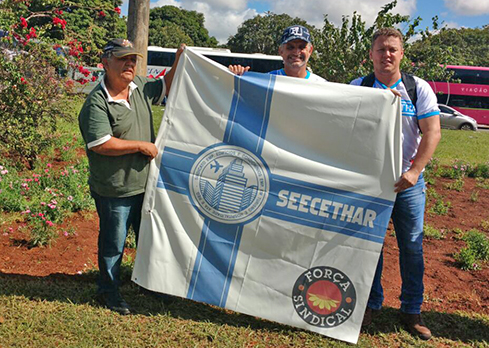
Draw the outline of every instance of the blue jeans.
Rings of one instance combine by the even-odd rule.
[[[423,300],[424,285],[423,284],[424,266],[423,249],[422,245],[423,237],[423,228],[425,204],[425,182],[422,174],[421,174],[416,185],[397,194],[397,196],[391,217],[393,222],[399,249],[399,258],[402,286],[400,298],[401,302],[401,311],[410,314],[420,314]],[[380,309],[384,299],[381,278],[383,263],[383,252],[381,252],[379,262],[377,266],[369,299],[367,306],[373,309]]]
[[[127,233],[131,224],[136,234],[136,241],[138,237],[141,218],[141,213],[144,194],[121,198],[107,197],[100,196],[92,191],[91,194],[95,201],[97,211],[100,221],[98,243],[98,262],[100,273],[98,281],[98,293],[112,293],[117,292],[120,284],[120,268],[122,260]]]

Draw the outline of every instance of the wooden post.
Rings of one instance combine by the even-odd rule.
[[[143,55],[143,58],[138,58],[136,74],[142,76],[147,76],[147,52],[149,32],[149,22],[150,0],[129,0],[127,30],[127,38],[132,41],[137,50]]]

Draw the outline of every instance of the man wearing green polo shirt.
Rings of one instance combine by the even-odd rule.
[[[100,272],[98,283],[99,300],[110,309],[123,314],[130,314],[129,306],[119,294],[120,268],[128,229],[132,225],[138,236],[142,205],[150,162],[159,153],[154,143],[155,139],[151,109],[151,104],[159,104],[168,93],[179,57],[183,49],[183,44],[177,52],[175,62],[172,68],[163,79],[151,79],[135,75],[137,56],[143,57],[133,46],[130,41],[123,39],[113,39],[108,42],[103,51],[102,60],[105,72],[104,79],[88,96],[79,115],[79,126],[86,145],[86,151],[89,161],[90,173],[89,184],[96,206],[100,221],[98,244],[98,261]]]

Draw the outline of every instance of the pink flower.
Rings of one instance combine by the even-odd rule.
[[[63,234],[65,237],[69,237],[67,236],[69,235],[67,231],[64,231]]]
[[[0,171],[0,174],[4,175],[8,173],[8,170],[4,169],[5,170]]]
[[[72,197],[71,195],[67,197],[68,201],[71,201],[69,202],[73,201],[73,195]]]
[[[46,220],[46,224],[51,227],[54,226],[54,223],[50,222],[52,221]]]
[[[52,166],[52,164],[51,163],[47,163],[46,167],[47,166],[49,168],[53,167]]]

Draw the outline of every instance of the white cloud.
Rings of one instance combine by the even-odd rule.
[[[345,15],[351,16],[354,11],[361,15],[363,20],[367,22],[367,25],[372,24],[382,7],[392,1],[388,0],[365,0],[361,1],[355,0],[344,0],[340,1],[326,0],[314,0],[306,1],[288,0],[270,1],[272,12],[279,14],[285,12],[293,17],[299,17],[320,28],[323,24],[324,20],[324,15],[327,14],[330,21],[337,25],[342,24],[342,17]],[[399,0],[394,12],[406,15],[411,15],[416,10],[416,0]]]
[[[204,14],[205,20],[205,27],[208,29],[211,36],[215,36],[220,43],[226,43],[229,36],[235,34],[239,25],[245,20],[253,17],[258,14],[256,10],[247,7],[247,0],[237,0],[233,1],[225,0],[212,0],[204,2],[188,0],[183,0],[179,1],[173,0],[160,0],[151,4],[151,8],[168,5],[172,5],[177,7],[181,7],[187,10],[194,10]]]
[[[444,0],[445,6],[458,15],[474,16],[481,15],[489,14],[489,1],[485,0]]]

